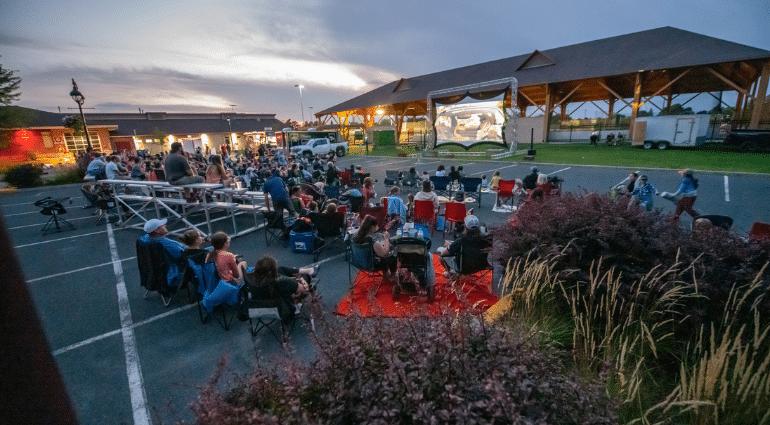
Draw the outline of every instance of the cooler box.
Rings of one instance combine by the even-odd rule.
[[[294,253],[313,253],[314,249],[313,243],[314,239],[314,232],[304,232],[298,233],[291,230],[289,241],[291,248]]]

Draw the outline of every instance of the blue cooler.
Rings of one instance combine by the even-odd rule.
[[[313,253],[314,249],[314,232],[304,232],[298,233],[291,230],[289,241],[291,248],[294,253]]]

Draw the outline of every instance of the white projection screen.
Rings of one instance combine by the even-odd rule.
[[[514,77],[489,81],[463,86],[447,88],[430,92],[427,99],[427,114],[432,124],[434,148],[444,145],[454,145],[469,149],[478,144],[487,143],[507,147],[509,142],[515,140],[515,127],[506,130],[506,126],[511,124],[513,115],[510,106],[506,108],[517,95],[517,82]]]
[[[446,105],[436,103],[436,118],[434,123],[436,135],[436,145],[447,144],[458,144],[468,148],[477,143],[495,143],[504,144],[503,127],[506,121],[503,107],[504,93],[497,98],[490,100],[479,101],[468,97],[457,103]]]

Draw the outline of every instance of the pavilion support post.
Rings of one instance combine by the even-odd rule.
[[[560,107],[560,120],[565,122],[567,114],[566,111],[566,106],[565,104],[561,104]]]
[[[670,114],[671,106],[673,98],[672,94],[670,91],[666,97],[666,114]]]
[[[768,82],[770,79],[770,60],[763,64],[762,72],[758,84],[758,88],[754,100],[754,105],[749,128],[754,129],[758,128],[760,120],[762,116],[767,95]]]
[[[742,107],[744,100],[744,94],[740,92],[738,92],[736,103],[734,110],[733,117],[734,119],[738,119],[742,113]]]
[[[549,84],[546,84],[545,104],[545,108],[543,117],[544,121],[543,124],[543,128],[542,141],[547,143],[550,127],[550,120],[553,109],[553,99],[552,90]]]
[[[607,118],[612,118],[612,117],[614,114],[614,105],[615,101],[614,97],[610,96],[610,97],[608,100],[608,111]]]
[[[641,97],[642,81],[642,77],[641,73],[637,73],[636,76],[634,88],[634,96],[632,105],[632,109],[629,126],[629,139],[633,141],[635,140],[635,121],[638,116],[638,112],[640,107]]]

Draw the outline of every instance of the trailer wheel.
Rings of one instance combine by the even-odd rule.
[[[743,143],[742,143],[739,148],[741,152],[756,152],[758,149],[758,144],[755,142],[751,141],[747,141]]]
[[[346,152],[345,153],[345,149],[343,147],[339,147],[336,149],[336,153],[338,157],[344,157]]]
[[[655,147],[655,143],[654,143],[650,141],[645,141],[643,145],[644,149],[651,149]]]
[[[669,146],[667,142],[664,141],[657,144],[657,148],[660,150],[666,150],[668,147]]]

